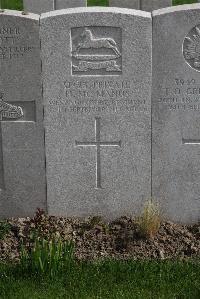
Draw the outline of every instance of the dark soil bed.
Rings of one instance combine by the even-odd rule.
[[[109,223],[103,222],[101,218],[97,217],[89,218],[85,219],[71,218],[70,219],[47,216],[41,211],[38,211],[34,218],[12,219],[6,221],[10,229],[0,238],[0,261],[17,261],[19,258],[19,252],[22,242],[27,246],[31,246],[36,236],[43,237],[49,239],[60,236],[64,240],[72,240],[75,245],[75,254],[77,259],[88,260],[93,260],[101,258],[134,259],[150,259],[154,258],[163,259],[180,259],[200,257],[200,223],[192,226],[185,226],[167,222],[161,224],[159,231],[155,237],[150,239],[145,238],[140,235],[140,231],[138,225],[133,219],[126,217],[121,218]]]

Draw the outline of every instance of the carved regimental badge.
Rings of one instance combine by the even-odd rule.
[[[200,71],[200,25],[195,26],[197,27],[192,28],[192,29],[185,38],[183,44],[183,55],[186,61],[190,66],[191,67],[197,71]]]
[[[19,106],[14,105],[9,103],[5,103],[7,102],[3,101],[3,97],[4,96],[0,95],[0,121],[4,119],[21,119],[19,118],[23,117],[23,111],[21,107]]]
[[[72,48],[71,52],[72,60],[72,74],[75,75],[120,75],[122,71],[122,59],[121,48],[122,34],[120,28],[112,27],[80,27],[71,29],[71,40]]]

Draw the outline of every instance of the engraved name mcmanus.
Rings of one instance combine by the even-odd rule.
[[[117,81],[113,80],[107,81],[93,81],[91,80],[90,82],[78,81],[68,81],[64,82],[65,87],[66,91],[66,97],[70,96],[73,97],[81,96],[82,97],[94,97],[92,96],[101,97],[106,97],[104,96],[113,97],[118,97],[131,96],[133,93],[133,89],[131,88],[135,86],[130,82],[132,81]]]

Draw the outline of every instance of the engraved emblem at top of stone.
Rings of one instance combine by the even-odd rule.
[[[23,117],[23,111],[21,107],[19,106],[14,105],[4,102],[3,98],[3,94],[1,92],[0,97],[0,120],[1,122],[4,118],[7,119],[18,119],[22,117]]]
[[[100,122],[101,118],[100,117],[96,117],[95,120],[95,141],[85,141],[81,142],[79,141],[75,141],[76,146],[89,147],[96,147],[96,187],[97,189],[101,189],[102,188],[101,183],[101,147],[121,147],[121,141],[101,141],[100,138]]]
[[[78,74],[89,75],[112,75],[116,74],[118,75],[122,72],[121,49],[121,38],[122,33],[120,28],[108,27],[84,27],[82,28],[74,28],[71,30],[72,50],[72,74],[74,75]]]
[[[200,71],[200,25],[198,25],[193,28],[192,29],[185,38],[183,44],[183,53],[185,60],[189,66],[196,70],[196,71]]]

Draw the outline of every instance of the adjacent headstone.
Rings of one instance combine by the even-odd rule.
[[[172,0],[109,0],[109,6],[114,7],[119,7],[135,9],[139,9],[150,12],[154,10],[170,6],[172,6]]]
[[[54,10],[54,0],[23,0],[23,2],[24,10],[30,12],[37,14],[41,14],[41,13],[50,11]]]
[[[41,40],[43,63],[45,121],[46,129],[47,188],[49,213],[54,215],[75,216],[102,215],[110,219],[125,214],[136,215],[151,193],[151,58],[151,15],[145,12],[115,8],[79,8],[74,10],[52,12],[41,16]]]
[[[23,0],[24,8],[24,10],[30,12],[34,13],[39,14],[50,11],[67,8],[79,7],[83,7],[87,6],[87,0]]]
[[[112,7],[119,7],[126,8],[135,9],[139,10],[140,8],[140,1],[142,0],[109,0],[109,6]]]
[[[85,7],[87,6],[87,0],[56,0],[55,3],[55,10],[57,10],[65,8],[83,7]]]
[[[140,0],[141,2],[141,10],[147,11],[152,12],[150,11],[156,10],[158,9],[172,6],[172,0]]]
[[[168,8],[153,12],[153,82],[152,105],[153,150],[152,178],[153,188],[153,196],[160,201],[165,217],[174,221],[189,223],[199,221],[200,213],[200,101],[200,4],[186,5],[172,8]]]
[[[23,15],[18,11],[6,11],[0,13],[0,67],[1,71],[0,88],[0,217],[29,216],[33,215],[37,208],[46,209],[46,194],[44,144],[43,109],[41,93],[41,71],[40,50],[39,27],[39,15]]]

